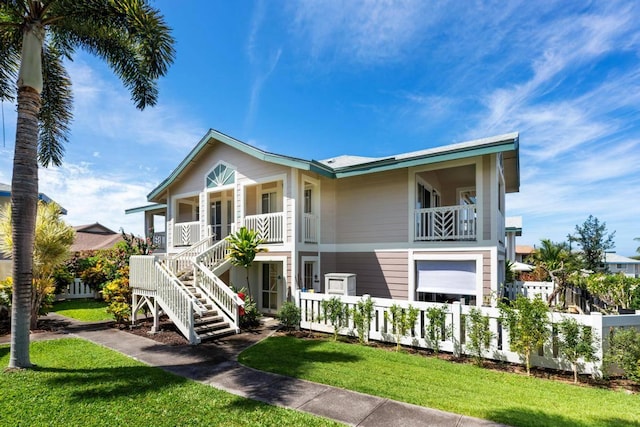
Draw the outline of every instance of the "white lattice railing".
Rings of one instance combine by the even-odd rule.
[[[198,221],[178,223],[174,224],[173,241],[173,246],[190,246],[200,240],[200,224]]]
[[[414,239],[417,241],[461,240],[475,240],[477,231],[476,210],[476,205],[460,205],[453,206],[419,209],[415,209],[415,234]]]
[[[212,300],[216,303],[221,313],[231,327],[236,329],[236,332],[240,330],[240,310],[244,305],[244,301],[219,278],[214,274],[204,265],[196,260],[195,265],[195,270],[194,283],[200,289]]]
[[[304,242],[309,243],[318,243],[318,218],[316,215],[309,213],[303,213],[304,225]]]
[[[166,232],[155,232],[152,239],[152,243],[155,248],[155,249],[166,250],[166,246],[167,240]]]
[[[373,317],[369,331],[369,339],[380,341],[395,342],[395,337],[392,326],[385,318],[385,311],[390,316],[390,307],[394,304],[406,309],[410,306],[419,309],[419,316],[409,335],[401,338],[401,343],[408,346],[433,349],[436,343],[429,334],[427,310],[432,307],[446,308],[445,323],[438,330],[437,343],[440,350],[457,354],[472,354],[467,347],[469,329],[466,324],[466,319],[473,307],[458,303],[446,304],[373,298],[374,306]],[[598,360],[594,362],[579,361],[581,372],[589,374],[600,373],[602,369],[602,359],[608,344],[608,335],[611,328],[620,327],[640,327],[640,314],[630,315],[604,315],[595,312],[588,315],[583,315],[549,312],[549,321],[550,337],[541,350],[531,355],[532,366],[536,366],[555,369],[567,369],[567,362],[559,356],[557,342],[557,324],[567,317],[573,318],[580,324],[591,329]],[[301,328],[324,332],[333,332],[333,326],[322,315],[322,301],[336,296],[352,310],[363,297],[355,296],[339,296],[316,293],[298,292],[296,301],[301,310]],[[494,307],[477,307],[489,320],[489,324],[492,335],[490,350],[483,352],[483,358],[519,363],[523,363],[519,354],[511,350],[508,330],[502,327],[499,309]],[[343,335],[354,335],[356,328],[350,316],[345,327],[341,328],[339,333]]]
[[[280,243],[284,241],[284,212],[276,213],[246,216],[244,219],[244,226],[251,230],[256,230],[258,233],[260,238],[264,240],[264,243]]]

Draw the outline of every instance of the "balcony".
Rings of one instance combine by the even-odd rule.
[[[304,213],[303,220],[304,218],[304,243],[318,243],[318,218],[316,215],[309,213]]]
[[[456,206],[451,206],[420,209],[415,209],[415,224],[414,241],[459,241],[463,240],[467,241],[476,239],[477,228],[476,211],[476,205],[460,205]]]
[[[200,239],[200,223],[196,221],[189,222],[177,223],[174,225],[173,242],[173,246],[189,246],[199,241]]]
[[[279,212],[277,213],[255,215],[249,215],[244,218],[244,226],[251,230],[256,230],[260,238],[264,240],[264,243],[280,243],[284,242],[284,212]]]

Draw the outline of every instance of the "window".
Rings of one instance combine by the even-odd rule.
[[[312,213],[312,192],[311,188],[308,188],[304,190],[304,213]]]
[[[277,205],[277,192],[271,192],[267,193],[262,193],[262,213],[264,214],[278,212]]]
[[[223,164],[219,164],[207,175],[206,182],[206,188],[214,188],[235,183],[235,170]]]
[[[478,289],[476,265],[476,260],[421,260],[416,262],[417,294],[418,300],[443,302],[459,300],[464,296],[466,302],[471,303],[477,299]]]

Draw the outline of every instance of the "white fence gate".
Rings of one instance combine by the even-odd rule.
[[[60,294],[56,295],[56,300],[71,299],[98,298],[98,293],[92,289],[80,279],[76,278],[70,285],[68,285],[66,290]]]

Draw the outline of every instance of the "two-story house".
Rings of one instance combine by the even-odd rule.
[[[229,266],[220,250],[216,262],[208,254],[196,258],[242,226],[259,231],[268,251],[258,254],[249,272],[252,294],[263,313],[274,313],[300,289],[324,292],[324,278],[327,273],[355,273],[356,294],[405,300],[436,301],[461,300],[474,305],[486,304],[505,276],[505,193],[519,191],[519,141],[517,133],[508,134],[397,155],[377,158],[344,155],[319,161],[302,159],[267,152],[211,129],[171,174],[148,194],[149,206],[131,209],[127,213],[145,212],[145,230],[154,230],[154,240],[171,261],[181,253],[194,263],[209,264],[209,271],[196,276],[227,286],[242,287],[246,282],[244,270]],[[147,283],[137,296],[154,298],[153,285]],[[158,218],[164,218],[164,230],[158,230]],[[139,288],[132,273],[132,288]],[[186,289],[190,299],[195,291]],[[220,292],[209,289],[205,294]]]

